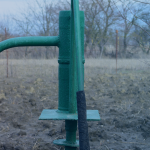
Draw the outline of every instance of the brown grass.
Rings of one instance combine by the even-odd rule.
[[[45,60],[43,59],[39,60],[33,59],[22,59],[24,60],[9,59],[9,76],[13,76],[11,77],[18,76],[16,77],[23,76],[28,76],[36,74],[42,75],[46,75],[46,76],[52,73],[53,77],[54,76],[58,74],[58,60],[56,59]],[[148,59],[118,59],[117,64],[117,68],[120,69],[131,69],[142,70],[146,70],[149,68],[150,60]],[[89,67],[97,67],[108,70],[115,70],[116,66],[116,60],[114,59],[86,59],[85,62],[85,69]],[[0,75],[1,77],[6,76],[6,59],[1,59],[0,62]]]

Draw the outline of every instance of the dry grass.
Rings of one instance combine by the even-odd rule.
[[[57,68],[58,64],[58,60],[56,59],[51,59],[47,60],[43,59],[25,59],[19,60],[13,59],[9,59],[10,64],[13,65],[22,65],[26,66],[35,65],[33,66],[38,65],[45,65],[56,66]],[[150,66],[150,60],[148,59],[118,59],[117,64],[119,69],[120,68],[126,68],[124,69],[128,68],[132,69],[133,68],[139,68],[139,69],[144,67],[144,68],[149,66],[145,64],[148,63]],[[116,60],[114,59],[93,59],[89,58],[91,59],[86,59],[85,62],[85,66],[95,67],[110,68],[115,68],[116,66]],[[1,65],[5,65],[6,63],[6,59],[1,59],[0,62]]]
[[[17,60],[15,59],[10,59],[9,62],[9,76],[13,76],[11,77],[18,76],[16,77],[23,76],[30,76],[35,74],[44,75],[48,76],[47,75],[51,74],[54,76],[58,74],[58,68],[57,70],[58,64],[58,60],[56,59],[45,60],[41,59],[42,60],[30,59]],[[144,70],[148,70],[150,62],[150,60],[148,59],[118,59],[117,66],[118,69],[129,69]],[[85,67],[98,67],[107,70],[115,70],[116,66],[116,60],[114,59],[86,59],[85,62]],[[1,59],[0,62],[0,75],[1,77],[6,76],[6,59]]]
[[[147,64],[144,63],[146,62],[150,64],[150,60],[148,59],[143,59],[145,60],[141,59],[118,59],[117,62],[117,68],[128,69],[141,69],[149,67]],[[114,59],[86,59],[86,61],[85,66],[96,67],[111,69],[115,69],[116,67],[116,60]]]

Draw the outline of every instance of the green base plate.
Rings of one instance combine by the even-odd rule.
[[[80,141],[76,140],[76,143],[70,143],[68,142],[64,139],[60,139],[58,140],[54,140],[53,143],[57,145],[64,146],[77,147],[79,147],[79,142]]]
[[[41,114],[39,118],[39,120],[78,120],[78,115],[76,114],[64,113],[60,113],[58,110],[54,109],[44,109]],[[90,121],[98,121],[100,120],[100,116],[98,110],[87,110],[87,120]]]

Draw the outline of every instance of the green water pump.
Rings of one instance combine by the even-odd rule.
[[[84,56],[84,12],[78,10],[79,7],[78,0],[71,0],[71,11],[60,11],[59,16],[59,36],[55,36],[49,37],[50,36],[25,37],[21,37],[9,39],[4,41],[0,42],[0,52],[6,49],[14,47],[25,46],[59,46],[59,56],[58,60],[59,66],[59,74],[58,78],[59,82],[58,101],[58,110],[52,109],[44,109],[40,115],[39,120],[65,120],[66,139],[54,140],[54,144],[58,145],[65,146],[65,150],[76,150],[77,147],[79,147],[79,142],[76,138],[77,124],[78,117],[77,104],[77,99],[76,92],[84,88],[84,65],[85,61]],[[99,121],[100,119],[98,110],[87,110],[86,113],[87,121]],[[80,134],[79,137],[80,139]]]

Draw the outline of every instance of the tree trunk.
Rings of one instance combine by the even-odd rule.
[[[49,49],[50,48],[46,47],[46,51],[45,56],[46,59],[49,59],[49,51],[48,53]]]
[[[92,56],[93,47],[93,43],[90,47],[89,52],[89,57]]]
[[[25,58],[26,58],[28,54],[27,55],[28,51],[28,47],[26,47],[25,50]]]
[[[104,46],[101,46],[100,53],[100,60],[102,58],[103,50],[104,50]]]
[[[124,37],[124,41],[123,54],[125,56],[122,56],[126,58],[127,54],[127,47],[126,36]]]

